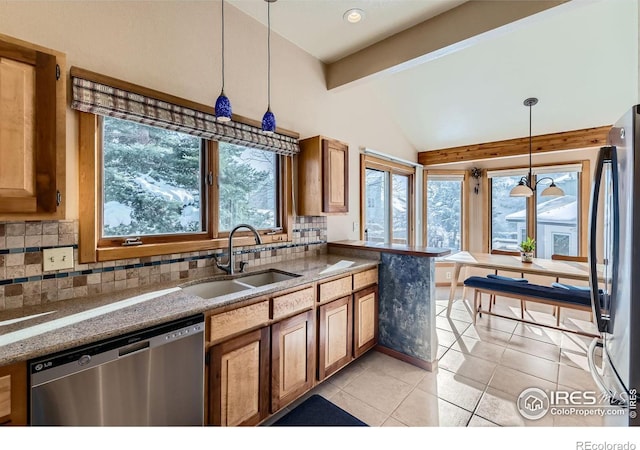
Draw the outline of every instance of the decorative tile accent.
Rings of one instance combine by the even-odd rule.
[[[77,257],[78,224],[74,221],[43,221],[39,222],[20,222],[0,223],[0,310],[52,302],[60,300],[92,295],[175,280],[187,280],[191,278],[212,275],[218,271],[215,267],[214,255],[226,262],[227,254],[222,250],[213,250],[147,257],[88,264],[75,264],[73,270],[42,272],[42,250],[46,248],[73,246],[75,261]],[[254,267],[281,261],[286,258],[301,257],[306,252],[317,254],[326,254],[326,217],[297,217],[294,225],[292,242],[233,248],[237,261],[248,261]]]

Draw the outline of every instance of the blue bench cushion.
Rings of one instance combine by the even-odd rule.
[[[468,278],[464,281],[464,285],[471,288],[477,288],[531,297],[557,301],[576,305],[589,306],[591,303],[590,291],[568,289],[559,287],[544,286],[535,284],[473,276]]]
[[[509,277],[500,275],[492,274],[487,275],[487,279],[488,278],[506,281],[523,282],[528,282],[528,280],[524,278]]]

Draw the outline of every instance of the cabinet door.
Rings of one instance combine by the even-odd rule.
[[[271,411],[275,412],[293,400],[312,388],[315,365],[315,328],[314,311],[310,310],[272,325],[271,329],[272,355],[271,365],[272,375],[272,388]]]
[[[26,363],[19,363],[8,366],[0,367],[0,425],[27,425],[27,386]]]
[[[211,424],[225,426],[254,425],[267,417],[269,400],[269,327],[265,327],[237,337],[211,347],[210,354],[210,401],[209,405],[210,411],[209,416]]]
[[[358,357],[371,348],[377,343],[378,329],[378,291],[377,286],[374,286],[354,293],[354,357]]]
[[[57,213],[59,182],[58,166],[64,163],[64,143],[61,139],[64,135],[64,113],[66,106],[64,102],[65,81],[59,79],[59,67],[56,56],[8,41],[0,40],[0,162],[0,216],[16,218],[21,214]]]
[[[351,295],[320,306],[318,310],[319,312],[319,327],[318,338],[319,342],[318,365],[318,379],[322,380],[348,363],[352,358],[352,306]]]
[[[325,213],[348,212],[348,146],[342,143],[333,140],[323,139],[322,143],[323,165],[323,210]]]

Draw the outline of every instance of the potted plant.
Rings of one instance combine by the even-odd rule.
[[[533,259],[534,255],[535,247],[536,243],[531,237],[527,236],[526,240],[522,241],[520,244],[522,262],[526,262],[531,263]]]

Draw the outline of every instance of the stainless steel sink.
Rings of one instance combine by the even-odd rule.
[[[234,279],[227,279],[223,280],[219,280],[201,283],[181,288],[187,293],[201,297],[205,299],[208,299],[253,288],[253,286],[246,285],[237,281]]]
[[[264,272],[248,275],[243,276],[237,279],[241,283],[255,287],[265,286],[266,285],[295,278],[301,275],[275,270],[276,269],[271,269]]]
[[[251,274],[240,274],[232,279],[215,280],[182,287],[184,292],[207,299],[264,286],[300,276],[300,275],[281,271],[273,269],[270,269],[265,271]]]

